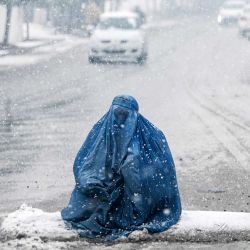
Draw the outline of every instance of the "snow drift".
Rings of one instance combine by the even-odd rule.
[[[117,241],[127,242],[146,241],[152,241],[156,240],[204,242],[226,242],[239,240],[250,241],[250,213],[223,212],[211,211],[183,211],[181,219],[177,225],[171,227],[171,229],[161,233],[151,235],[147,233],[147,230],[133,232],[126,238],[121,238]],[[60,212],[49,213],[35,208],[30,207],[24,204],[16,211],[8,215],[3,221],[0,232],[1,236],[1,241],[5,242],[13,240],[18,240],[32,242],[32,239],[36,241],[51,242],[57,242],[78,241],[78,235],[76,231],[66,229],[60,215]]]
[[[8,215],[4,220],[1,227],[0,232],[2,237],[11,239],[20,238],[36,238],[38,237],[44,240],[59,241],[69,241],[73,240],[77,238],[77,232],[70,230],[65,229],[64,223],[59,212],[50,213],[42,211],[42,210],[30,207],[24,204],[18,210]]]

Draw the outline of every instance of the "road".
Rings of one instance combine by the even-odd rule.
[[[7,213],[16,209],[24,202],[51,212],[58,210],[67,204],[74,182],[72,171],[72,163],[78,150],[92,126],[108,109],[114,96],[120,94],[131,94],[139,100],[140,112],[162,130],[167,138],[175,160],[183,208],[190,210],[220,210],[250,212],[250,187],[249,183],[250,173],[250,70],[250,43],[238,36],[236,27],[218,27],[215,17],[194,16],[176,19],[176,24],[171,27],[149,29],[149,62],[144,66],[131,64],[99,65],[88,65],[86,45],[80,46],[65,54],[38,65],[8,71],[0,72],[0,113],[1,117],[0,138],[0,213]]]

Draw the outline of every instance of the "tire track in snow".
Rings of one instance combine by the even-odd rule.
[[[186,84],[185,86],[188,94],[193,101],[193,109],[194,111],[206,125],[210,128],[212,132],[215,136],[223,145],[227,150],[235,159],[242,168],[249,172],[250,168],[249,169],[250,163],[250,152],[249,148],[239,141],[236,135],[232,132],[232,128],[228,129],[228,123],[241,128],[250,133],[250,128],[243,124],[238,121],[232,119],[220,113],[219,109],[216,110],[204,104],[204,97],[199,97],[197,93],[193,90]],[[200,99],[203,98],[203,100]]]
[[[205,97],[207,102],[208,101],[213,104],[216,108],[216,110],[209,107],[203,104],[201,105],[206,109],[210,111],[210,112],[216,114],[214,115],[222,117],[226,122],[228,122],[234,125],[239,128],[243,129],[245,131],[250,133],[250,127],[246,125],[242,122],[240,121],[240,117],[235,114],[234,114],[228,110],[217,103],[208,98],[203,96],[204,99]],[[223,112],[222,110],[223,108]],[[232,118],[233,117],[235,118]]]

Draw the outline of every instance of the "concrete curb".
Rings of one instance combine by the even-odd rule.
[[[165,232],[154,234],[149,234],[146,230],[133,232],[127,237],[121,238],[115,241],[118,243],[149,241],[191,242],[222,243],[236,241],[250,241],[250,213],[223,212],[211,211],[183,211],[180,222]],[[76,231],[66,229],[62,220],[59,212],[49,213],[43,211],[39,209],[33,208],[23,204],[20,209],[8,215],[4,220],[0,229],[0,240],[4,242],[13,240],[38,238],[51,242],[58,241],[69,242],[80,241]]]

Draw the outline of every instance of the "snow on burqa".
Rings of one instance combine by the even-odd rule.
[[[76,157],[73,168],[76,184],[67,207],[62,210],[62,217],[70,228],[78,229],[81,236],[93,238],[97,236],[105,236],[109,240],[128,235],[131,231],[146,229],[151,233],[165,231],[178,221],[181,214],[181,205],[173,159],[164,134],[140,114],[137,101],[132,96],[116,96],[113,101],[109,111],[95,124],[81,148]]]

